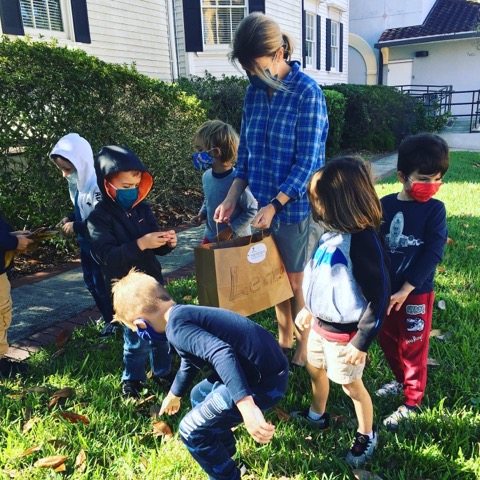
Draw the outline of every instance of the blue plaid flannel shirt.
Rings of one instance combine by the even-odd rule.
[[[240,141],[238,155],[236,177],[246,181],[259,204],[259,208],[267,205],[280,191],[292,198],[278,215],[281,223],[294,224],[301,222],[311,212],[306,192],[308,182],[313,173],[325,164],[325,147],[328,131],[328,119],[325,99],[322,91],[315,81],[300,71],[300,63],[291,62],[292,70],[283,81],[288,90],[276,90],[271,99],[265,90],[255,88],[251,85],[248,86],[243,108]]]

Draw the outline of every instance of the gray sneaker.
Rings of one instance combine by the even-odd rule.
[[[324,413],[321,418],[317,420],[313,420],[309,415],[309,407],[308,407],[301,411],[294,411],[289,414],[294,419],[299,421],[299,422],[317,429],[322,430],[327,430],[329,427],[329,413]]]
[[[390,430],[397,430],[401,422],[414,416],[415,416],[418,410],[417,408],[409,408],[402,404],[397,410],[383,420],[383,423],[385,427]]]
[[[381,388],[376,391],[376,395],[380,397],[386,397],[388,396],[402,394],[404,390],[403,384],[400,383],[395,380],[391,381],[391,382],[384,384]]]
[[[371,460],[378,443],[378,435],[374,430],[372,439],[370,439],[368,435],[364,435],[356,431],[352,445],[345,458],[347,464],[354,468],[362,467],[367,461]]]

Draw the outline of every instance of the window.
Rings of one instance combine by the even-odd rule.
[[[64,30],[60,0],[20,0],[22,20],[25,27],[63,32]]]
[[[231,43],[233,38],[234,33],[237,26],[247,13],[247,0],[202,0],[203,34],[203,41],[205,45],[227,45]]]
[[[305,62],[306,66],[310,67],[314,67],[315,47],[315,38],[316,34],[315,25],[315,15],[310,13],[306,12],[305,19]]]
[[[339,23],[331,20],[331,69],[339,71],[339,47],[340,43],[339,38]]]

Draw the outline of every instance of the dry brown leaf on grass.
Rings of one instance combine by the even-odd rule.
[[[22,429],[23,433],[26,433],[31,430],[36,423],[40,421],[40,418],[36,417],[32,418],[31,418],[23,425]]]
[[[69,412],[65,411],[66,412],[61,412],[56,415],[59,416],[66,420],[70,421],[70,422],[75,424],[76,423],[81,422],[85,424],[89,424],[90,423],[88,418],[82,415],[73,412]]]
[[[81,473],[85,472],[86,466],[86,462],[87,458],[84,449],[81,449],[75,460],[75,468]]]
[[[68,330],[64,329],[60,331],[55,340],[55,346],[58,348],[64,347],[70,338],[72,333]]]
[[[359,469],[353,469],[352,472],[354,476],[355,479],[360,480],[382,480],[382,478],[375,474],[371,472],[365,470]]]
[[[432,329],[429,336],[432,337],[436,337],[441,335],[441,330],[439,329]]]
[[[474,245],[470,245],[466,247],[467,250],[471,250],[474,249]]]
[[[66,467],[65,463],[63,463],[58,466],[58,467],[54,469],[54,472],[59,473],[64,472],[66,471]]]
[[[446,270],[446,268],[442,266],[438,266],[436,270],[438,271],[436,272],[445,272]]]
[[[48,406],[49,408],[50,409],[57,405],[64,405],[66,401],[66,399],[71,398],[74,394],[74,389],[69,387],[65,387],[65,388],[58,390],[53,393],[52,397]]]
[[[136,404],[135,409],[137,409],[137,410],[143,407],[145,404],[150,402],[155,399],[155,395],[151,395],[141,400]]]
[[[27,392],[32,393],[39,393],[37,394],[49,393],[49,388],[46,386],[35,386],[27,389]]]
[[[449,237],[448,236],[447,241],[446,243],[451,245],[455,245],[453,246],[457,245],[456,241],[455,241]]]
[[[68,457],[61,455],[53,455],[55,456],[45,457],[44,458],[37,460],[34,464],[34,466],[40,468],[56,468],[58,467],[66,461]]]
[[[11,394],[7,394],[7,398],[14,400],[19,400],[23,398],[24,396],[24,394],[22,393],[13,393]]]
[[[170,438],[174,437],[171,429],[166,422],[162,421],[157,421],[159,422],[154,422],[152,426],[153,428],[153,435],[156,436],[164,436]]]
[[[140,461],[144,468],[145,469],[147,469],[148,466],[147,459],[143,457],[140,457]]]
[[[19,456],[19,458],[22,458],[29,455],[33,453],[41,450],[41,445],[36,445],[29,448],[23,452]]]
[[[275,407],[274,409],[278,419],[280,420],[278,421],[288,421],[292,418],[291,417],[288,412],[278,407]]]

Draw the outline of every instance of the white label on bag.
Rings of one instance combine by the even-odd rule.
[[[247,254],[247,258],[250,263],[259,263],[263,261],[265,259],[267,251],[267,246],[263,243],[258,243],[260,244],[256,244],[251,247]]]

